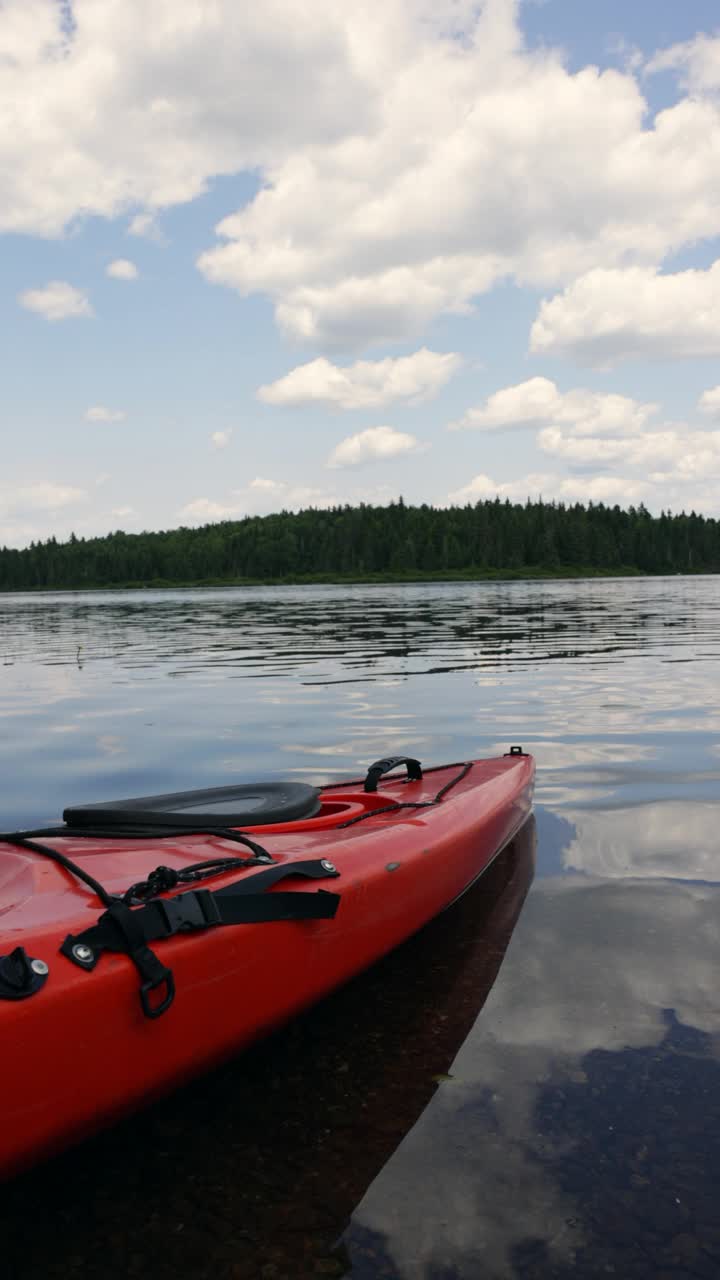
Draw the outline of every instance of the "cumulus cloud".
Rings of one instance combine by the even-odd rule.
[[[363,48],[353,49],[343,11],[303,0],[266,0],[262,15],[228,0],[200,6],[188,0],[158,0],[149,23],[144,0],[102,0],[73,5],[72,26],[57,0],[7,0],[3,7],[3,61],[0,70],[0,96],[14,108],[0,134],[0,173],[7,175],[0,189],[0,228],[54,236],[79,214],[109,217],[132,213],[131,234],[148,235],[157,210],[193,199],[205,190],[210,177],[275,162],[309,142],[322,143],[366,127],[374,111],[365,67],[371,65],[372,22],[368,22]],[[360,12],[354,26],[362,37]]]
[[[529,500],[584,502],[590,501],[621,504],[642,501],[651,487],[648,482],[640,479],[603,474],[564,477],[556,473],[531,473],[521,478],[503,482],[496,481],[484,473],[479,473],[465,485],[442,498],[437,505],[444,506],[460,506],[493,499],[497,497],[518,502]]]
[[[699,410],[704,414],[713,418],[720,418],[720,385],[703,392],[698,403]]]
[[[487,432],[520,427],[536,427],[535,444],[540,451],[570,468],[570,476],[543,472],[498,482],[483,471],[443,499],[443,503],[458,504],[499,497],[522,501],[527,498],[566,501],[597,501],[617,503],[649,502],[653,509],[690,509],[717,512],[717,487],[720,482],[720,430],[699,430],[683,423],[666,422],[650,430],[647,423],[659,406],[618,395],[598,393],[581,388],[562,394],[549,379],[535,378],[492,394],[483,405],[468,412],[455,426],[475,426]],[[701,397],[700,406],[708,415],[720,416],[720,388],[713,388]]]
[[[123,280],[133,280],[137,278],[139,274],[137,267],[131,260],[120,258],[110,262],[106,268],[106,274],[111,278]]]
[[[349,260],[338,267],[338,278],[330,285],[300,285],[278,298],[275,313],[278,325],[288,340],[347,349],[360,348],[380,342],[399,342],[421,335],[440,312],[469,313],[467,297],[490,289],[500,271],[490,260],[477,263],[464,259],[448,263],[443,259],[414,267],[402,266],[391,267],[366,278],[353,275],[353,263]],[[212,252],[201,256],[199,267],[212,282],[232,285],[233,281],[224,276],[227,266],[233,271],[234,247],[233,252],[221,257]]]
[[[280,510],[297,510],[310,507],[327,508],[337,504],[338,498],[326,490],[315,486],[299,485],[257,476],[253,479],[247,488],[237,491],[251,515]]]
[[[76,288],[67,282],[54,280],[42,288],[25,290],[18,295],[18,303],[26,309],[42,315],[49,321],[56,321],[68,318],[85,317],[92,317],[94,313],[87,294],[82,290]]]
[[[56,511],[82,502],[87,499],[86,491],[78,487],[63,485],[51,482],[41,482],[12,489],[0,490],[0,513],[12,515],[20,515],[31,512]]]
[[[293,485],[284,481],[257,476],[244,488],[232,491],[226,498],[220,501],[203,496],[192,500],[183,506],[177,515],[186,522],[203,524],[216,521],[241,518],[247,515],[262,515],[281,510],[298,510],[310,507],[327,508],[337,504],[337,498],[325,490],[311,486]]]
[[[720,479],[720,432],[703,432],[674,428],[629,436],[625,438],[577,437],[553,427],[541,429],[536,440],[543,452],[572,463],[610,465],[623,463],[655,474],[671,467],[678,476],[715,475]]]
[[[340,468],[361,465],[367,463],[392,459],[418,451],[423,447],[412,434],[400,432],[389,426],[376,426],[346,437],[334,448],[326,465],[331,468]]]
[[[215,448],[219,450],[225,449],[230,442],[232,435],[232,429],[228,429],[224,431],[219,430],[212,433],[211,440]]]
[[[232,519],[242,514],[242,508],[237,502],[221,503],[205,497],[198,497],[185,504],[178,513],[180,518],[189,522],[203,524],[221,520]]]
[[[467,312],[474,297],[503,278],[555,289],[595,266],[657,265],[669,254],[718,232],[720,105],[712,98],[686,97],[652,118],[634,70],[568,69],[560,52],[523,46],[515,0],[396,0],[329,7],[320,0],[267,0],[260,15],[229,0],[199,6],[188,0],[157,0],[149,25],[142,0],[101,0],[74,5],[71,25],[55,0],[7,0],[3,8],[4,59],[0,68],[0,94],[14,109],[0,137],[0,229],[57,236],[81,216],[128,217],[130,235],[156,236],[158,212],[199,196],[215,176],[251,171],[259,176],[259,191],[242,209],[219,223],[217,243],[200,257],[200,268],[211,281],[271,297],[282,331],[300,341],[350,348],[419,334],[440,312]],[[666,64],[696,68],[715,57],[696,41],[692,52],[665,51]],[[713,80],[710,71],[694,72],[692,82]]]
[[[670,70],[679,71],[679,81],[693,93],[700,94],[720,90],[720,38],[701,33],[691,40],[676,44],[655,54],[646,64],[645,71],[649,74]]]
[[[651,119],[635,74],[586,68],[571,74],[558,53],[524,49],[515,21],[515,5],[495,0],[466,22],[462,43],[425,26],[415,6],[390,3],[377,13],[372,32],[378,60],[368,88],[375,112],[371,125],[353,136],[298,150],[273,166],[256,198],[217,226],[218,244],[200,257],[199,266],[208,278],[247,294],[259,290],[273,299],[281,330],[297,341],[348,348],[418,335],[440,311],[467,312],[474,297],[505,277],[538,286],[562,285],[599,264],[605,268],[636,264],[655,266],[681,246],[716,234],[720,173],[715,159],[720,138],[720,106],[687,98]],[[348,30],[359,42],[354,10],[345,8]]]
[[[320,403],[346,410],[377,408],[399,400],[416,404],[433,396],[448,381],[461,365],[461,357],[454,353],[436,353],[423,348],[409,356],[371,361],[358,361],[349,366],[339,367],[323,357],[299,366],[277,381],[259,388],[256,396],[265,403],[284,406],[295,406],[311,403]]]
[[[694,510],[717,517],[717,495],[720,482],[720,433],[693,432],[674,429],[624,441],[602,439],[567,437],[549,428],[540,433],[537,445],[554,460],[568,464],[570,475],[559,471],[535,472],[507,480],[497,480],[482,471],[465,484],[438,499],[437,506],[460,505],[499,498],[520,502],[531,500],[586,503],[590,501],[625,506],[642,502],[652,510]]]
[[[125,411],[113,409],[103,405],[95,405],[90,407],[86,410],[85,417],[87,421],[95,422],[110,423],[122,421],[127,417]]]
[[[550,379],[537,377],[493,393],[484,404],[469,411],[451,427],[473,427],[487,432],[524,427],[536,428],[535,445],[543,453],[568,465],[572,474],[539,473],[499,483],[482,472],[443,500],[452,503],[472,502],[497,496],[523,501],[526,497],[575,501],[634,502],[647,499],[656,508],[716,510],[713,487],[720,483],[720,431],[697,430],[683,423],[666,423],[651,429],[647,425],[660,406],[616,394],[598,393],[581,387],[562,393]],[[713,388],[702,395],[699,406],[709,415],[720,416],[720,388]]]
[[[485,473],[478,473],[462,487],[449,493],[438,501],[437,506],[455,505],[460,506],[501,497],[521,501],[544,493],[548,484],[554,483],[557,478],[549,475],[531,474],[521,479],[504,482],[497,481]]]
[[[575,435],[614,435],[642,429],[650,415],[657,411],[658,405],[642,403],[621,395],[595,392],[585,389],[576,389],[562,394],[553,381],[543,377],[535,377],[519,384],[502,389],[492,394],[483,406],[471,409],[459,420],[448,425],[453,429],[479,428],[489,430],[556,424],[570,428]]]
[[[654,268],[595,269],[579,277],[561,293],[542,303],[531,331],[531,350],[536,353],[568,356],[592,365],[605,366],[633,356],[658,359],[673,359],[720,355],[720,258],[707,270],[690,270],[662,275]]]
[[[161,243],[163,238],[155,213],[143,212],[135,215],[131,218],[127,230],[127,234],[135,237],[142,238]]]

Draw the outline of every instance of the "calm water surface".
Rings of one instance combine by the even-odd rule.
[[[357,775],[385,753],[415,754],[428,764],[496,753],[518,742],[537,757],[536,819],[471,895],[387,960],[268,1042],[166,1102],[11,1185],[0,1208],[9,1277],[191,1274],[216,1280],[324,1275],[439,1280],[608,1276],[671,1279],[720,1276],[720,825],[720,578],[582,582],[21,595],[0,597],[1,828],[53,821],[68,803],[287,776],[318,783]]]

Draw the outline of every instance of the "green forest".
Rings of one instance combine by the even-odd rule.
[[[410,506],[401,499],[386,506],[360,505],[286,512],[169,531],[133,534],[117,531],[102,537],[37,542],[24,549],[0,549],[0,588],[4,590],[90,588],[141,585],[201,584],[286,581],[385,580],[455,577],[579,576],[589,574],[720,572],[720,521],[693,513],[651,515],[643,506],[626,510],[601,504],[512,503],[498,499],[460,507]]]

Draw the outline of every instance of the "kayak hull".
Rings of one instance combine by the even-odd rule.
[[[0,1175],[7,1176],[80,1139],[229,1056],[322,997],[399,944],[462,894],[522,826],[531,809],[534,768],[532,757],[516,755],[472,763],[463,776],[459,764],[426,771],[422,780],[383,779],[374,796],[366,796],[358,783],[322,788],[318,817],[249,831],[279,863],[315,858],[331,860],[340,875],[319,885],[341,895],[335,918],[236,925],[180,934],[152,945],[159,959],[174,971],[175,1002],[160,1019],[145,1018],[138,997],[138,973],[128,955],[106,952],[91,973],[83,970],[58,952],[64,939],[95,924],[103,910],[96,896],[66,870],[30,851],[0,844],[0,956],[20,945],[50,968],[43,990],[24,1000],[0,1002],[0,1029],[6,1049],[0,1059],[4,1119],[0,1132]],[[228,844],[217,837],[189,836],[147,841],[58,839],[51,843],[93,875],[112,893],[120,893],[161,864],[177,868],[228,853]],[[210,880],[213,891],[259,872],[254,867]],[[317,893],[318,883],[292,879],[281,884],[284,892]],[[438,802],[429,804],[448,783],[450,787]],[[395,809],[390,806],[409,803],[424,807]]]

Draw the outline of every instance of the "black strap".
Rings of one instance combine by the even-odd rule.
[[[335,878],[340,874],[328,860],[310,860],[271,867],[217,891],[197,889],[169,898],[157,898],[135,909],[121,901],[113,902],[94,925],[77,935],[68,935],[59,950],[82,969],[93,970],[103,951],[126,953],[136,966],[142,979],[140,997],[144,1015],[153,1019],[165,1012],[173,1001],[175,990],[172,972],[162,963],[147,944],[169,938],[180,932],[202,930],[218,926],[289,920],[328,919],[335,916],[340,900],[340,895],[322,890],[312,894],[289,892],[266,894],[265,890],[282,879],[297,876],[307,879]],[[150,995],[162,988],[160,1003],[151,1004]]]

